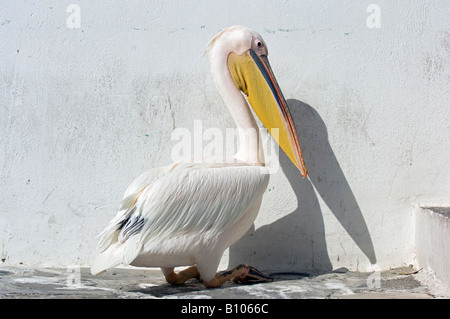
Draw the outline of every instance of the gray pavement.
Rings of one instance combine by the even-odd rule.
[[[343,270],[319,275],[310,275],[291,273],[283,273],[273,274],[274,282],[254,285],[245,285],[228,282],[222,287],[214,289],[206,289],[197,279],[192,279],[180,286],[172,286],[166,283],[159,269],[114,268],[98,276],[92,276],[88,268],[72,267],[58,269],[52,268],[33,268],[21,266],[19,267],[0,267],[0,298],[4,299],[29,298],[58,298],[62,299],[95,298],[126,298],[141,299],[145,298],[160,299],[219,299],[263,299],[267,298],[284,299],[304,299],[313,298],[325,299],[329,298],[336,299],[361,298],[417,299],[448,298],[434,283],[424,282],[422,271],[418,271],[408,267],[395,269],[379,273],[360,273]]]

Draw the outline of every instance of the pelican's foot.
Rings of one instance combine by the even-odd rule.
[[[251,284],[267,282],[272,282],[273,280],[272,278],[264,274],[253,267],[245,264],[242,264],[230,270],[216,274],[212,280],[208,281],[203,280],[203,284],[208,288],[216,288],[221,286],[227,281],[232,279],[236,283]]]
[[[171,267],[169,270],[163,271],[167,282],[173,285],[179,285],[183,284],[188,280],[192,278],[195,278],[200,280],[200,275],[196,266],[192,266],[176,274]]]
[[[238,269],[239,267],[243,268],[243,274],[234,278],[233,280],[235,283],[250,284],[254,284],[268,282],[273,282],[273,278],[265,274],[253,267],[245,264],[242,264],[237,267]]]

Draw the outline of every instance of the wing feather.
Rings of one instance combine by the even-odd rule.
[[[213,237],[227,229],[242,218],[256,198],[260,198],[267,185],[268,177],[261,173],[260,167],[227,165],[220,167],[192,167],[174,172],[164,178],[157,181],[147,191],[143,192],[137,203],[138,207],[145,219],[145,224],[142,230],[142,237],[141,242],[154,241],[163,241],[170,238],[188,234],[193,235],[208,234]]]
[[[143,190],[159,178],[164,175],[168,169],[166,166],[161,168],[155,168],[147,171],[134,180],[127,189],[122,200],[118,211],[115,217],[110,222],[100,235],[99,234],[100,240],[98,246],[102,251],[106,250],[111,245],[118,241],[124,226],[132,226],[129,221],[136,209],[136,203]],[[123,240],[122,236],[119,240]]]
[[[124,263],[131,263],[146,242],[162,242],[168,239],[188,234],[213,237],[224,231],[240,220],[248,209],[264,192],[268,183],[268,175],[263,173],[260,167],[237,164],[214,165],[196,164],[177,164],[162,168],[157,171],[150,171],[140,176],[127,190],[118,213],[103,233],[100,246],[106,249],[112,244],[119,242],[123,242],[125,246]]]

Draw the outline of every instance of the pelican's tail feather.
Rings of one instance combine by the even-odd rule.
[[[123,244],[116,244],[111,246],[107,249],[98,255],[93,261],[91,267],[91,271],[92,275],[96,275],[101,273],[122,263],[123,259],[124,251],[125,248]]]
[[[122,243],[118,242],[112,245],[104,251],[97,256],[93,261],[91,268],[91,272],[94,276],[106,270],[122,264],[128,265],[132,263],[134,259],[138,256],[142,246],[140,243],[139,236],[133,236],[126,241]]]

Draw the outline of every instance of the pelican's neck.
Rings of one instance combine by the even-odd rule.
[[[229,72],[227,63],[229,52],[217,48],[213,48],[213,52],[210,53],[210,66],[216,86],[231,114],[238,129],[239,145],[239,151],[233,156],[236,160],[244,162],[250,165],[264,165],[264,156],[261,142],[259,129],[248,104],[242,93],[237,88]]]

